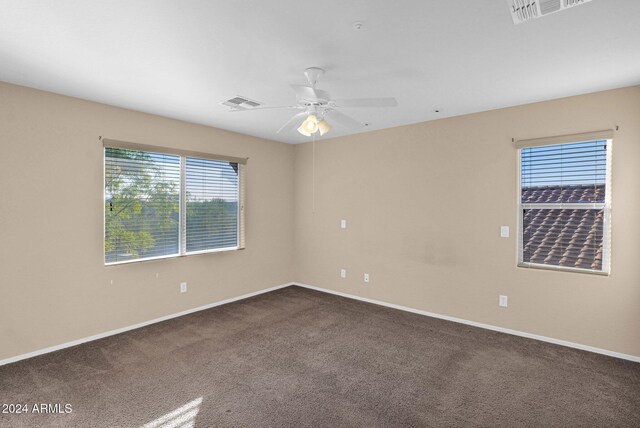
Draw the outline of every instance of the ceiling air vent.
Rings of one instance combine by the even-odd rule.
[[[592,0],[507,0],[507,1],[514,24],[518,24],[527,21],[545,16],[559,11],[586,3]]]
[[[236,96],[236,97],[226,100],[220,103],[222,105],[227,106],[234,110],[247,110],[263,105],[258,102],[242,96]]]

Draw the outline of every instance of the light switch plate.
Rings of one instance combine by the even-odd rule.
[[[341,227],[342,229],[346,229],[347,225],[347,223],[346,219],[342,219],[341,222]]]
[[[510,235],[510,231],[509,226],[501,226],[500,229],[500,236],[503,238],[508,238]]]

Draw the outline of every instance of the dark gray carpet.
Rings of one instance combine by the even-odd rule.
[[[175,319],[83,345],[0,367],[0,403],[28,404],[45,403],[72,404],[71,414],[0,414],[1,426],[120,427],[138,426],[161,427],[188,426],[269,427],[346,426],[350,427],[439,426],[525,426],[640,427],[640,364],[407,313],[295,287],[289,288]]]

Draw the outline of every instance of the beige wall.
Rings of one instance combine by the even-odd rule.
[[[16,86],[0,83],[0,186],[4,203],[0,210],[0,360],[296,280],[303,283],[447,315],[640,356],[640,226],[637,221],[640,208],[640,86],[425,123],[320,142],[316,146],[316,210],[312,213],[311,144],[292,146]],[[102,149],[97,136],[250,158],[247,168],[247,250],[104,267],[102,244]],[[613,200],[612,275],[607,277],[516,268],[517,162],[511,138],[530,138],[611,128],[620,125],[613,148]],[[512,239],[499,239],[499,225],[512,227]],[[497,294],[509,295],[509,309],[498,309]],[[187,280],[190,292],[179,295],[178,283]],[[362,281],[364,271],[371,273],[371,283],[365,286]],[[348,268],[348,279],[339,279],[339,268]],[[348,219],[348,229],[339,229],[340,218]]]
[[[640,356],[640,102],[640,87],[628,88],[400,127],[316,143],[316,210],[312,211],[312,157],[310,144],[296,146],[295,195],[296,280],[303,283],[455,317]],[[613,144],[612,272],[609,277],[584,274],[517,268],[517,153],[510,139],[534,138],[614,128],[620,125]],[[499,226],[510,225],[512,238],[500,239]],[[509,296],[509,308],[498,308],[498,294]],[[371,283],[363,285],[363,272],[371,273]],[[340,267],[349,270],[347,279],[339,279]],[[348,229],[340,230],[340,218],[348,219]]]
[[[0,360],[214,302],[289,282],[293,276],[293,172],[294,150],[292,146],[11,85],[0,83],[0,184],[2,205],[0,209]],[[103,265],[102,146],[97,136],[129,141],[251,158],[247,165],[247,250],[209,254],[107,267]],[[179,284],[188,281],[189,293],[179,295]]]

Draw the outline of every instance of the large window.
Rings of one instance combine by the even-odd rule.
[[[105,170],[105,217],[104,230],[105,264],[111,264],[216,251],[237,249],[241,247],[242,206],[241,201],[241,163],[198,156],[141,150],[136,145],[112,143],[112,147],[105,142],[104,156]]]
[[[611,205],[610,182],[610,166],[611,138],[602,138],[588,141],[577,140],[558,144],[544,144],[544,140],[528,147],[525,141],[520,148],[520,196],[519,265],[523,266],[600,273],[609,273],[610,243],[610,213]]]

